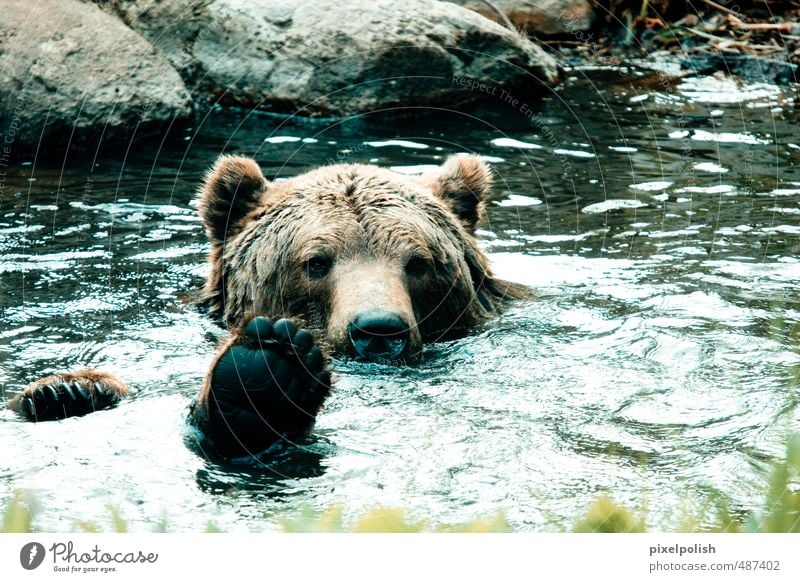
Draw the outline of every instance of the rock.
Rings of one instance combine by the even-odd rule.
[[[3,0],[3,16],[0,20],[0,130],[4,147],[37,148],[41,153],[66,145],[84,145],[99,140],[124,140],[156,130],[160,131],[175,121],[191,116],[191,99],[180,76],[149,42],[127,27],[117,18],[104,12],[94,5],[73,0]]]
[[[780,85],[790,85],[800,83],[800,66],[788,62],[775,60],[747,54],[701,54],[688,55],[681,61],[681,66],[691,72],[692,75],[710,75],[720,71],[737,76],[752,82],[768,82]]]
[[[197,78],[197,64],[193,55],[193,46],[199,37],[214,33],[208,22],[207,8],[214,0],[83,0],[89,2],[93,1],[107,11],[116,15],[131,28],[136,31],[153,44],[181,75],[188,86]]]
[[[313,116],[353,114],[396,105],[443,105],[499,95],[503,89],[519,99],[534,95],[558,80],[560,71],[554,60],[537,45],[471,11],[449,3],[415,0],[334,1],[274,0],[266,3],[237,0],[142,1],[116,0],[114,11],[167,55],[195,90],[209,92],[223,103],[270,109]]]
[[[453,3],[475,11],[486,17],[499,22],[503,22],[502,17],[496,11],[502,12],[511,22],[516,27],[530,33],[545,35],[562,35],[588,30],[594,22],[595,14],[589,0],[492,0],[488,2],[481,0],[446,0]]]
[[[398,105],[446,104],[454,99],[471,100],[494,88],[526,95],[558,80],[558,69],[553,59],[538,46],[469,11],[445,3],[420,0],[374,0],[366,5],[362,2],[283,0],[260,4],[238,0],[217,0],[209,6],[209,26],[220,34],[203,36],[194,44],[194,55],[221,100],[249,106],[267,104],[286,110],[302,109],[311,115],[345,115]],[[459,83],[460,78],[486,84],[485,90]]]

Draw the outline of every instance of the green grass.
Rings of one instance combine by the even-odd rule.
[[[729,513],[727,505],[720,500],[711,507],[706,507],[697,514],[685,514],[678,531],[683,532],[769,533],[800,533],[800,434],[796,434],[789,439],[785,460],[774,464],[769,483],[765,502],[761,510],[752,512],[744,519],[734,517]],[[572,531],[579,532],[616,533],[625,532],[647,532],[645,517],[637,517],[625,508],[605,497],[597,500],[589,509],[585,517],[579,520]],[[709,520],[707,514],[714,509],[714,517]]]
[[[645,519],[636,517],[629,511],[616,503],[608,497],[600,497],[588,510],[586,516],[579,520],[572,531],[579,533],[634,533],[646,531]]]
[[[20,490],[14,492],[12,498],[8,504],[3,516],[3,523],[2,532],[7,533],[28,533],[34,531],[32,527],[32,522],[34,510],[31,496]]]
[[[722,501],[695,514],[685,514],[678,531],[686,532],[800,533],[800,432],[790,438],[785,459],[774,464],[768,483],[765,502],[760,510],[752,512],[744,518],[731,516],[726,505]],[[343,507],[335,506],[321,512],[312,511],[280,517],[274,522],[285,532],[305,533],[309,532],[324,533],[348,532],[365,533],[411,533],[424,531],[476,533],[507,532],[513,531],[502,514],[459,524],[440,524],[409,519],[404,509],[377,508],[351,522],[345,519]],[[646,517],[635,513],[616,503],[609,496],[597,499],[573,525],[565,524],[565,529],[580,533],[591,532],[604,533],[647,532]],[[41,509],[37,505],[35,496],[29,492],[15,491],[3,514],[1,533],[26,533],[37,531],[34,525],[35,517]],[[111,531],[123,533],[128,531],[128,524],[117,508],[108,506]],[[75,520],[74,530],[82,532],[99,532],[98,526],[90,522]],[[152,527],[155,532],[168,532],[168,523],[164,519]],[[209,533],[222,532],[212,522],[204,530]],[[708,513],[713,510],[713,517],[709,520]]]
[[[423,520],[410,522],[403,509],[380,508],[371,511],[357,519],[352,525],[348,525],[343,518],[343,509],[337,506],[322,512],[307,512],[297,516],[281,518],[278,523],[285,532],[298,533],[412,533],[426,531],[461,533],[511,532],[511,528],[501,514],[489,518],[476,520],[467,523],[451,525],[439,524],[435,525]]]
[[[754,532],[783,533],[800,533],[800,487],[798,487],[798,477],[800,473],[800,434],[795,434],[790,440],[787,449],[786,460],[774,468],[770,484],[764,516],[752,516],[745,524],[745,531]]]

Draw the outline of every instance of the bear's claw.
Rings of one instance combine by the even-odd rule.
[[[60,419],[87,414],[94,411],[112,407],[129,393],[125,384],[111,374],[90,370],[84,370],[79,372],[59,374],[43,378],[31,384],[20,393],[13,397],[8,404],[9,408],[27,420],[35,422]]]
[[[316,415],[330,391],[330,375],[325,366],[325,359],[310,333],[301,329],[289,319],[280,319],[274,323],[268,318],[260,316],[252,319],[222,348],[210,372],[203,391],[192,412],[192,417],[220,455],[233,457],[259,453],[281,438],[289,438],[306,435],[310,430]]]

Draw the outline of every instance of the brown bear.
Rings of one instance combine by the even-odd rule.
[[[200,300],[210,314],[232,328],[231,336],[219,350],[190,413],[190,421],[201,430],[208,453],[230,458],[258,453],[279,439],[308,433],[330,389],[327,358],[341,357],[387,364],[412,364],[419,359],[423,344],[462,336],[500,309],[507,300],[527,297],[527,289],[495,278],[474,234],[485,211],[485,200],[492,184],[490,170],[474,156],[452,156],[435,174],[409,177],[370,165],[345,164],[322,167],[280,183],[267,181],[253,159],[223,155],[208,173],[200,192],[198,208],[210,241],[209,272]],[[10,407],[31,421],[61,418],[113,405],[127,393],[124,385],[112,376],[87,370],[79,374],[54,376],[38,381],[11,400]]]

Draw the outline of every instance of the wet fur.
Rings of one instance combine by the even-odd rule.
[[[495,278],[473,234],[485,214],[485,202],[491,187],[491,172],[475,157],[451,157],[436,175],[409,177],[368,165],[338,165],[320,168],[279,184],[268,184],[254,160],[223,155],[207,174],[200,193],[199,210],[210,241],[209,274],[201,296],[211,315],[231,326],[231,336],[218,350],[190,414],[190,421],[204,433],[204,452],[229,458],[257,453],[279,439],[307,435],[331,388],[325,355],[347,350],[349,321],[364,309],[389,308],[401,314],[409,326],[410,361],[417,357],[424,343],[463,336],[510,301],[531,296],[526,288]],[[8,407],[28,420],[54,420],[112,406],[129,393],[126,386],[112,375],[92,370],[56,375],[36,381],[11,400]],[[330,269],[321,277],[312,277],[308,260],[330,257]],[[291,318],[308,326],[312,336],[286,321],[274,323],[253,315]],[[268,331],[255,336],[252,329]]]
[[[302,438],[311,432],[316,416],[330,392],[330,373],[320,352],[306,335],[308,342],[305,349],[298,347],[294,341],[302,331],[289,338],[280,339],[273,333],[267,337],[255,337],[245,331],[249,320],[245,320],[221,346],[212,362],[197,399],[192,405],[189,416],[190,422],[200,430],[203,435],[198,444],[207,456],[242,457],[259,454],[277,440]],[[239,361],[231,350],[238,350]],[[315,359],[310,356],[312,350],[316,350]],[[317,362],[310,365],[310,358]]]
[[[33,382],[9,401],[8,408],[29,421],[33,422],[60,419],[112,407],[128,395],[128,388],[123,382],[111,374],[90,369],[77,372],[52,375]]]
[[[235,327],[248,312],[299,317],[338,345],[344,340],[328,323],[339,306],[332,301],[346,301],[346,285],[358,285],[358,281],[334,280],[309,285],[302,272],[302,262],[322,249],[340,263],[377,265],[375,277],[398,271],[406,255],[422,254],[434,267],[425,281],[405,281],[422,343],[461,336],[497,312],[508,300],[529,297],[528,289],[495,278],[473,234],[485,213],[485,200],[491,189],[491,171],[475,157],[451,157],[435,176],[410,177],[368,165],[336,165],[324,167],[280,183],[265,183],[259,167],[240,158],[225,157],[214,166],[200,192],[200,208],[212,243],[211,268],[201,299],[211,315]],[[250,200],[250,208],[243,207],[241,200]],[[247,174],[236,178],[236,171]]]

